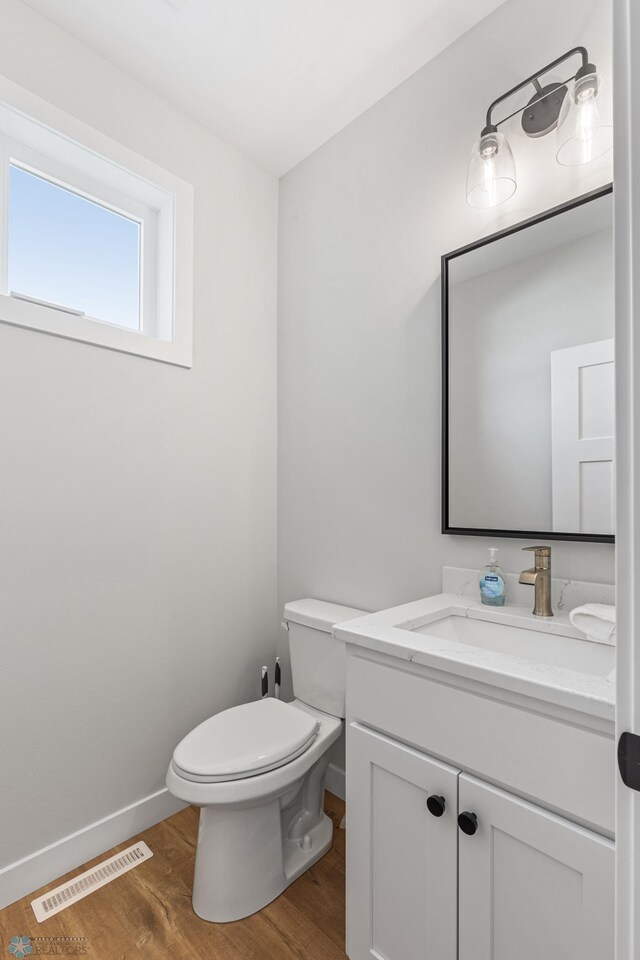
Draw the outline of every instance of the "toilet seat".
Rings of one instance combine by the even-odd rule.
[[[181,741],[174,752],[172,765],[176,773],[185,779],[198,782],[211,783],[249,778],[282,766],[304,753],[316,739],[320,723],[315,717],[293,705],[271,698],[261,700],[224,710],[200,724]]]

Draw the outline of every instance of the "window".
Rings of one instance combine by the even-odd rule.
[[[77,310],[81,314],[137,331],[141,329],[141,289],[140,276],[142,224],[136,220],[80,195],[14,163],[10,163],[8,195],[8,288],[12,296],[27,296],[56,304],[63,310]]]
[[[184,366],[191,366],[192,318],[192,190],[188,184],[20,90],[21,100],[28,100],[35,113],[46,113],[47,124],[0,102],[0,184],[5,196],[1,206],[0,321]],[[71,137],[65,127],[74,128]]]

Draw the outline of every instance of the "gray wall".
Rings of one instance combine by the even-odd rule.
[[[258,667],[274,655],[276,642],[276,275],[277,181],[15,0],[1,0],[0,69],[7,76],[195,185],[195,340],[192,371],[0,324],[1,536],[0,603],[3,694],[0,698],[0,866],[10,863],[161,788],[173,747],[187,731],[217,710],[258,696]]]
[[[609,3],[605,0],[568,0],[564,3],[510,0],[283,178],[280,190],[279,265],[279,602],[308,595],[373,610],[439,592],[442,563],[479,567],[485,561],[487,540],[440,535],[440,255],[611,180],[611,157],[582,168],[563,168],[555,162],[555,140],[526,141],[513,120],[507,125],[518,167],[519,189],[510,202],[489,212],[470,209],[465,200],[466,164],[490,100],[576,43],[585,43],[600,70],[611,79]],[[554,545],[554,566],[558,576],[613,581],[613,548],[604,545]],[[513,572],[522,568],[521,542],[501,542],[502,565]]]

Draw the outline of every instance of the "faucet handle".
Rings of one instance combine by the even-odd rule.
[[[551,562],[551,546],[543,545],[524,547],[522,550],[534,552],[535,556],[535,571],[545,571],[550,570]]]

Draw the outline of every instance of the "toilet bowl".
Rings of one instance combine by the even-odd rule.
[[[331,635],[334,624],[365,614],[358,610],[311,599],[285,605],[285,625],[288,629],[295,700],[289,703],[269,698],[234,707],[210,717],[188,734],[176,748],[167,775],[167,787],[174,796],[201,808],[194,877],[193,906],[197,915],[206,920],[222,923],[240,919],[260,910],[330,849],[334,825],[322,809],[329,748],[341,735],[344,713],[344,645]]]

